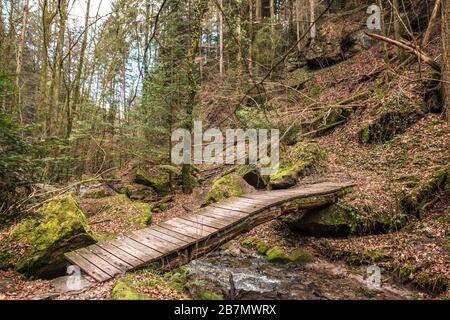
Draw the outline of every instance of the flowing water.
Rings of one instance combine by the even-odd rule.
[[[255,254],[244,254],[214,253],[208,256],[193,261],[187,266],[193,274],[192,279],[201,280],[202,289],[221,294],[226,298],[230,298],[231,281],[235,289],[234,299],[359,299],[407,299],[414,294],[405,288],[401,288],[386,284],[384,278],[380,289],[373,290],[369,288],[363,276],[348,270],[342,265],[321,261],[305,264],[276,264],[267,262],[263,257]]]

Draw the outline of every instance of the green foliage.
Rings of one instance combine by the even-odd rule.
[[[277,27],[273,30],[270,25],[266,25],[259,30],[256,35],[254,41],[255,59],[259,65],[264,66],[264,73],[268,70],[273,67],[278,60],[280,56],[280,52],[283,52],[283,49],[286,45],[282,30]]]

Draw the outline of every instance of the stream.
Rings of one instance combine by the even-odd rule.
[[[220,252],[216,252],[209,255],[190,262],[187,266],[192,273],[192,279],[201,280],[201,289],[221,294],[226,298],[230,298],[230,274],[232,274],[235,290],[234,300],[258,299],[282,299],[313,300],[322,299],[326,300],[347,299],[355,300],[364,299],[385,299],[390,300],[410,298],[414,293],[405,288],[387,284],[382,273],[382,284],[380,289],[370,290],[363,275],[366,269],[355,270],[351,272],[343,265],[320,260],[306,264],[278,264],[270,263],[257,254]]]

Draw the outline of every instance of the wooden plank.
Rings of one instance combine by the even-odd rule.
[[[225,222],[233,223],[240,220],[249,217],[246,215],[244,216],[240,215],[236,215],[229,212],[231,211],[221,211],[217,210],[219,208],[210,208],[215,210],[206,210],[198,214],[211,217],[218,219],[219,219]]]
[[[115,267],[108,262],[104,260],[88,250],[87,248],[82,248],[77,250],[77,253],[103,271],[112,277],[113,277],[124,272],[123,271]]]
[[[228,226],[231,223],[228,221],[226,221],[199,214],[194,214],[196,215],[191,215],[183,216],[183,219],[189,220],[191,221],[200,223],[217,229],[220,229]]]
[[[187,235],[174,231],[176,230],[169,229],[161,224],[160,225],[152,226],[152,229],[173,237],[190,243],[193,242],[197,241],[198,238],[191,237]]]
[[[184,224],[188,226],[191,226],[195,228],[204,230],[210,233],[213,233],[220,229],[221,228],[216,228],[210,227],[206,225],[199,222],[195,222],[181,218],[175,218],[171,220],[177,222]]]
[[[230,217],[245,218],[249,216],[249,214],[238,211],[231,210],[218,207],[212,207],[212,206],[205,208],[204,212],[211,213],[217,213],[217,215],[226,217]]]
[[[157,245],[159,247],[164,250],[164,252],[176,250],[179,246],[179,245],[173,243],[155,236],[153,234],[149,233],[147,229],[143,229],[139,231],[139,235],[147,239],[152,242],[153,245]]]
[[[159,257],[161,254],[160,252],[150,248],[144,245],[139,242],[132,239],[126,236],[120,239],[120,241],[125,243],[129,246],[134,248],[148,255],[149,258],[146,259],[146,261],[152,260]]]
[[[87,248],[90,252],[91,252],[95,254],[116,268],[123,272],[128,270],[132,268],[134,266],[124,261],[100,247],[101,246],[95,245],[93,245]]]
[[[147,251],[144,251],[140,250],[134,246],[129,245],[126,241],[123,241],[123,239],[115,239],[117,240],[113,240],[109,241],[110,244],[141,260],[145,262],[154,258],[156,254],[152,254]]]
[[[212,233],[202,228],[192,227],[194,226],[189,226],[173,219],[172,219],[165,222],[166,223],[181,230],[185,230],[183,231],[188,232],[194,236],[194,235],[198,235],[202,238],[207,236],[211,234]]]
[[[149,248],[158,252],[162,255],[166,254],[166,252],[171,251],[166,247],[162,246],[162,244],[148,239],[137,232],[136,231],[126,235],[126,237],[127,237]]]
[[[265,207],[264,206],[264,205],[257,206],[241,204],[230,204],[217,203],[209,205],[216,208],[219,208],[225,209],[242,212],[247,214],[248,215],[253,213]]]
[[[109,274],[105,273],[104,271],[100,269],[80,255],[75,251],[66,254],[65,256],[69,262],[80,267],[83,271],[91,277],[100,282],[102,282],[107,280],[111,278]]]
[[[197,240],[201,239],[210,234],[206,232],[201,230],[197,230],[189,227],[174,223],[169,220],[160,224],[162,226],[171,230],[173,230],[179,233],[187,235],[194,238]]]
[[[149,233],[161,239],[168,241],[181,247],[189,244],[191,242],[189,241],[181,240],[177,238],[172,235],[165,233],[162,232],[158,230],[153,227],[146,229],[148,233]]]
[[[140,265],[146,261],[137,258],[123,250],[123,249],[116,247],[111,244],[107,242],[102,242],[104,243],[98,243],[97,245],[106,251],[124,261],[133,267],[136,267]]]

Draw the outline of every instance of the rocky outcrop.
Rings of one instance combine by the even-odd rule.
[[[269,185],[272,190],[280,189],[286,189],[295,185],[302,178],[318,171],[324,167],[327,157],[325,153],[318,143],[312,142],[301,142],[289,149],[282,161],[281,167],[274,173],[270,177],[270,181]]]
[[[421,119],[426,115],[425,107],[416,102],[412,99],[401,94],[397,94],[388,98],[382,107],[376,109],[377,114],[374,117],[370,124],[361,129],[359,134],[361,143],[368,144],[382,143],[391,139],[397,135],[405,132],[407,128]]]
[[[38,277],[47,278],[64,273],[66,263],[64,259],[64,253],[96,243],[90,231],[84,214],[71,194],[66,194],[47,203],[40,207],[34,215],[20,222],[12,231],[8,238],[0,244],[1,249],[0,254],[0,268],[13,268],[18,272],[30,277]]]
[[[244,179],[237,175],[233,173],[224,176],[216,180],[213,184],[206,196],[201,206],[203,207],[213,203],[219,202],[231,197],[238,196],[247,193],[252,193],[255,189],[247,183]]]
[[[364,32],[360,25],[353,20],[344,22],[342,17],[337,16],[328,18],[323,23],[318,26],[316,39],[310,45],[304,54],[304,58],[307,65],[311,68],[325,68],[350,58],[360,52],[369,48],[373,45],[372,41]]]

